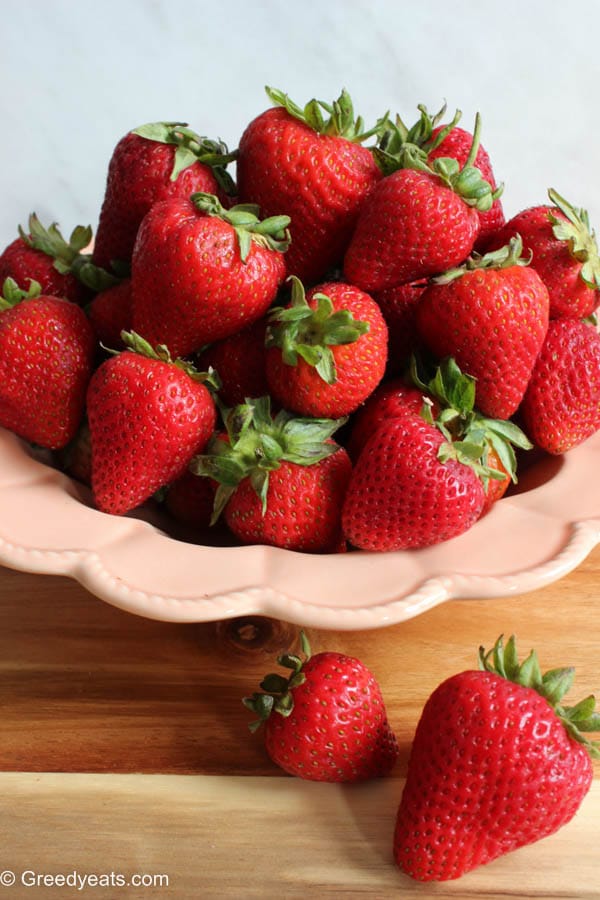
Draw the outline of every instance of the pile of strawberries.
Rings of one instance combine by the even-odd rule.
[[[55,451],[59,466],[91,485],[95,505],[103,512],[123,515],[154,497],[203,535],[217,524],[236,540],[318,553],[357,549],[379,551],[425,547],[461,534],[473,525],[517,478],[517,461],[534,446],[542,453],[563,454],[600,428],[600,340],[592,318],[600,298],[600,262],[587,214],[550,189],[548,201],[506,221],[489,157],[481,144],[479,115],[472,134],[445,118],[445,108],[432,117],[422,105],[412,128],[386,114],[367,130],[345,91],[332,105],[314,99],[301,109],[280,91],[267,89],[273,106],[249,123],[235,152],[179,123],[156,123],[132,130],[114,148],[93,248],[90,228],[77,227],[67,242],[54,223],[46,229],[35,215],[0,257],[0,424],[33,444]]]

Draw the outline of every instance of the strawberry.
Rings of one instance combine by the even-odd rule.
[[[446,440],[437,428],[417,414],[408,414],[390,419],[379,426],[365,445],[353,469],[342,511],[342,527],[348,542],[359,550],[388,551],[426,547],[449,539],[467,531],[481,515],[485,501],[485,491],[480,479],[472,467],[457,459],[454,445]]]
[[[130,279],[124,279],[123,281],[98,293],[87,306],[87,314],[99,341],[108,348],[115,349],[120,349],[124,347],[121,337],[121,332],[131,330],[132,304],[132,288]]]
[[[292,671],[289,677],[276,673],[268,674],[260,685],[262,690],[243,700],[244,705],[260,717],[249,726],[254,732],[263,724],[266,751],[273,762],[289,774],[308,780],[326,782],[355,782],[388,775],[395,765],[398,754],[397,741],[388,721],[384,702],[379,685],[370,670],[359,660],[340,653],[325,651],[312,656],[307,637],[301,632],[303,659],[297,654],[284,654],[278,658],[279,665]]]
[[[340,417],[351,413],[372,393],[383,377],[386,368],[388,331],[379,307],[371,297],[357,288],[340,282],[328,282],[315,287],[306,296],[301,282],[292,275],[292,301],[285,307],[271,309],[266,339],[266,374],[271,394],[286,408],[303,415],[322,417]]]
[[[425,402],[425,395],[418,387],[409,384],[402,378],[396,378],[379,385],[353,417],[350,436],[347,447],[349,453],[353,461],[357,460],[363,448],[377,428],[391,418],[397,418],[407,414],[420,414]]]
[[[65,472],[71,477],[89,487],[91,486],[91,447],[89,426],[84,418],[74,437],[65,448],[61,449],[57,454],[57,461],[61,470]]]
[[[550,321],[545,341],[537,359],[519,412],[526,430],[534,443],[549,454],[562,454],[576,446],[600,429],[600,336],[594,327],[583,321],[565,318]]]
[[[473,141],[473,134],[457,126],[462,114],[458,109],[450,124],[441,124],[446,111],[446,104],[435,115],[431,116],[424,105],[419,105],[420,118],[409,130],[398,115],[394,123],[388,123],[386,129],[379,142],[379,153],[384,152],[386,157],[396,155],[408,144],[421,151],[426,161],[430,163],[439,158],[450,158],[456,160],[463,167],[467,162]],[[499,194],[489,209],[478,211],[480,226],[479,234],[476,243],[476,249],[484,245],[489,236],[501,228],[505,220]],[[483,145],[479,144],[473,163],[495,194],[498,188],[489,156]]]
[[[522,258],[520,241],[516,238],[507,247],[479,258],[470,258],[465,265],[437,278],[424,293],[417,310],[417,325],[422,341],[437,358],[453,356],[462,370],[477,379],[477,404],[482,413],[496,419],[507,419],[515,413],[524,395],[538,353],[543,343],[548,326],[549,293],[537,272]]]
[[[553,669],[542,676],[535,651],[520,665],[512,636],[504,648],[501,637],[489,653],[480,647],[479,670],[466,670],[445,680],[429,697],[417,726],[395,828],[394,854],[397,865],[410,876],[423,882],[454,879],[509,852],[554,833],[574,817],[591,785],[593,774],[590,756],[600,756],[599,744],[586,738],[585,732],[600,730],[600,715],[594,711],[594,697],[589,697],[572,707],[563,706],[562,699],[573,683],[573,668]]]
[[[221,384],[219,391],[219,400],[228,407],[233,407],[243,403],[246,398],[255,398],[268,394],[268,387],[265,368],[265,336],[267,325],[266,319],[261,319],[232,335],[210,345],[198,355],[198,363],[204,368],[212,367],[219,373]]]
[[[30,442],[49,449],[64,448],[75,435],[83,416],[86,389],[91,376],[95,347],[94,334],[82,309],[68,300],[42,294],[39,283],[31,282],[28,292],[19,289],[14,281],[7,279],[3,287],[4,294],[0,299],[0,424]]]
[[[208,343],[227,337],[262,317],[273,301],[285,276],[284,252],[288,247],[287,216],[278,216],[260,221],[257,207],[239,205],[226,211],[214,195],[196,193],[189,199],[174,198],[154,205],[140,226],[132,263],[133,328],[151,344],[166,343],[175,355],[186,356]]]
[[[388,168],[395,168],[377,184],[364,204],[344,260],[344,278],[367,292],[378,292],[439,273],[460,263],[471,253],[480,228],[478,210],[489,209],[497,195],[473,165],[478,146],[480,126],[478,117],[470,154],[462,169],[454,159],[435,159],[430,166],[420,155],[406,148],[398,161],[392,159]]]
[[[166,347],[160,345],[154,349],[134,333],[122,333],[127,350],[113,356],[101,364],[92,377],[87,394],[87,406],[92,452],[92,487],[96,504],[100,510],[119,515],[137,507],[158,490],[183,474],[193,456],[204,448],[215,427],[216,411],[211,395],[203,382],[209,380],[208,375],[199,373],[188,363],[171,357]]]
[[[427,281],[422,281],[395,286],[374,294],[373,298],[377,302],[388,328],[388,358],[386,374],[391,375],[398,375],[403,371],[410,358],[411,354],[416,350],[419,342],[419,337],[416,325],[416,310],[421,297],[427,285]]]
[[[76,226],[67,242],[54,222],[46,230],[34,212],[29,218],[28,233],[19,227],[19,237],[12,242],[0,256],[0,283],[11,277],[21,289],[27,291],[32,280],[39,283],[43,294],[63,298],[82,305],[91,293],[105,289],[117,283],[118,279],[91,262],[91,254],[82,252],[89,246],[92,239],[91,227]]]
[[[265,216],[285,213],[291,217],[292,244],[286,258],[289,272],[309,284],[324,278],[330,269],[340,263],[350,239],[360,208],[370,191],[382,177],[371,151],[360,143],[379,129],[381,122],[372,131],[364,132],[361,118],[355,119],[351,100],[346,91],[331,105],[313,99],[302,109],[281,91],[267,88],[267,95],[277,106],[262,113],[249,124],[241,138],[238,151],[237,174],[240,201],[258,203]],[[323,110],[330,115],[324,119]]]
[[[600,262],[595,235],[590,226],[588,213],[583,209],[577,209],[551,188],[548,192],[552,204],[532,207],[517,214],[490,240],[489,249],[495,249],[505,244],[518,233],[521,237],[524,253],[531,255],[531,263],[546,285],[550,299],[550,318],[585,318],[592,314],[600,302]]]
[[[225,524],[245,544],[266,544],[293,550],[317,553],[332,552],[339,547],[341,535],[341,508],[351,468],[347,453],[329,438],[344,420],[298,418],[283,409],[272,419],[269,396],[251,400],[225,413],[226,435],[216,435],[203,453],[194,459],[189,467],[197,474],[214,478],[220,485],[215,498],[214,523],[224,509]]]
[[[176,521],[199,530],[208,530],[210,525],[217,486],[211,479],[198,477],[188,470],[187,470],[166,488],[164,498],[164,505],[167,511]]]
[[[224,167],[234,158],[223,144],[198,135],[183,123],[159,122],[141,126],[129,132],[117,143],[110,160],[105,191],[96,236],[93,258],[97,265],[118,270],[130,262],[139,225],[154,203],[174,198],[186,198],[198,191],[218,193],[220,183],[226,191],[233,191],[233,185]]]

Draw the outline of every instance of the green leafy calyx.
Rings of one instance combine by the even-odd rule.
[[[68,241],[63,236],[56,223],[52,223],[48,228],[44,227],[34,212],[28,218],[28,233],[19,225],[19,234],[23,242],[29,247],[42,252],[53,259],[54,268],[61,274],[71,274],[85,286],[98,293],[119,283],[121,279],[93,263],[91,254],[82,252],[92,241],[92,227],[76,226],[72,232]]]
[[[161,344],[153,346],[145,339],[135,332],[121,331],[120,336],[127,350],[150,359],[169,364],[181,370],[193,380],[201,383],[213,390],[219,390],[221,382],[215,370],[211,368],[206,372],[200,372],[190,361],[180,358],[173,359],[166,345]],[[107,350],[114,355],[119,355],[122,351]]]
[[[343,89],[338,99],[331,104],[315,99],[310,100],[304,107],[299,107],[285,92],[266,86],[266,93],[274,104],[283,107],[291,116],[307,125],[317,133],[332,136],[344,138],[354,143],[360,143],[372,136],[379,136],[386,127],[388,119],[387,113],[377,121],[371,129],[365,130],[362,117],[354,118],[354,110],[352,101],[347,91]]]
[[[14,307],[24,300],[34,298],[40,296],[41,292],[41,287],[39,283],[31,279],[29,281],[29,286],[28,290],[21,289],[13,278],[7,276],[2,285],[2,293],[0,296],[0,313]]]
[[[311,657],[310,645],[305,633],[301,630],[300,635],[302,652],[305,659],[296,654],[285,654],[278,657],[277,664],[292,672],[288,677],[278,673],[269,673],[260,684],[261,692],[255,692],[249,697],[243,698],[243,705],[257,715],[258,719],[249,724],[249,729],[254,732],[275,712],[287,718],[294,708],[293,689],[304,683],[306,676],[302,670],[303,666]]]
[[[406,167],[405,163],[413,159],[426,164],[429,153],[436,149],[459,122],[462,114],[460,110],[456,110],[454,118],[434,136],[433,132],[437,129],[446,112],[446,103],[436,114],[431,115],[423,104],[418,104],[420,117],[410,129],[397,114],[394,122],[388,121],[373,152],[378,163],[384,174],[390,174],[400,168]]]
[[[436,401],[440,412],[434,415],[431,403],[424,403],[422,414],[424,419],[437,427],[447,440],[439,448],[438,457],[443,462],[454,459],[472,468],[481,479],[486,490],[490,480],[502,480],[509,476],[513,482],[517,483],[517,462],[515,447],[525,450],[532,449],[533,445],[521,429],[512,421],[487,418],[476,409],[476,379],[462,371],[451,356],[442,361],[431,377],[419,373],[417,361],[413,356],[410,370],[411,380],[428,397]],[[492,451],[496,454],[505,471],[500,471],[488,463]]]
[[[280,252],[285,252],[289,247],[291,240],[288,228],[291,220],[289,216],[282,215],[269,217],[263,220],[259,218],[260,209],[258,205],[249,203],[236,205],[228,209],[224,208],[216,196],[205,192],[196,192],[190,198],[198,210],[209,216],[217,217],[231,225],[235,231],[238,241],[242,261],[246,262],[252,243]]]
[[[467,273],[478,270],[489,269],[497,270],[510,268],[516,266],[529,266],[533,255],[523,256],[523,247],[521,235],[517,234],[510,239],[509,243],[500,248],[482,255],[474,253],[460,266],[451,269],[431,279],[434,284],[447,284],[453,282]]]
[[[371,328],[368,322],[355,320],[351,312],[345,309],[334,311],[332,300],[325,293],[317,293],[312,296],[316,303],[315,309],[308,304],[303,285],[297,277],[291,276],[289,280],[292,286],[290,306],[284,307],[275,307],[270,311],[265,341],[265,347],[279,347],[282,352],[282,359],[287,365],[297,366],[299,357],[313,367],[327,384],[334,384],[337,379],[335,361],[331,346],[354,343]]]
[[[512,635],[504,647],[502,635],[491,650],[486,652],[483,646],[479,648],[479,668],[500,676],[511,682],[534,690],[547,700],[571,737],[586,748],[592,757],[600,759],[600,742],[590,740],[585,733],[600,732],[600,714],[595,709],[595,699],[593,695],[588,697],[571,707],[562,704],[563,697],[570,689],[574,680],[574,667],[554,669],[542,674],[536,652],[532,650],[529,655],[523,662],[519,663],[515,639]]]
[[[270,472],[279,469],[284,461],[303,466],[315,464],[336,452],[340,447],[329,439],[347,419],[338,420],[295,417],[283,409],[274,418],[271,413],[269,396],[249,400],[233,408],[222,410],[227,437],[213,436],[204,453],[195,457],[190,464],[191,471],[198,475],[210,477],[219,483],[215,498],[212,520],[213,525],[242,480],[247,477],[261,501],[263,516],[266,511]]]
[[[133,130],[134,133],[148,140],[174,145],[176,149],[170,178],[174,182],[183,170],[198,162],[210,167],[218,184],[228,195],[233,196],[236,191],[235,183],[225,167],[237,158],[237,151],[229,152],[227,145],[221,141],[201,136],[188,127],[187,123],[175,122],[157,122],[143,125]]]
[[[595,290],[600,289],[600,262],[595,234],[590,225],[588,212],[584,209],[577,209],[570,204],[553,189],[548,189],[548,195],[553,204],[562,212],[566,219],[557,216],[550,212],[549,216],[554,236],[558,239],[567,243],[571,256],[582,264],[580,276],[586,285]]]

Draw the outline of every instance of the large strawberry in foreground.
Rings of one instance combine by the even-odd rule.
[[[68,300],[41,294],[39,284],[32,282],[28,292],[21,291],[13,280],[7,279],[3,286],[4,295],[0,297],[0,425],[12,431],[31,442],[50,449],[63,448],[74,438],[83,415],[86,391],[91,374],[96,345],[93,331],[82,309]]]
[[[260,220],[258,206],[240,205],[225,210],[215,195],[198,193],[187,199],[173,199],[155,204],[143,221],[136,240],[132,265],[132,328],[151,344],[166,343],[173,355],[186,356],[212,342],[231,335],[261,318],[274,300],[286,271],[284,252],[289,246],[288,216],[276,216]]]
[[[260,718],[250,726],[253,731],[264,723],[265,747],[271,759],[288,773],[307,780],[326,782],[354,782],[389,774],[397,761],[398,748],[395,736],[388,722],[381,690],[373,674],[358,659],[334,652],[322,652],[312,656],[306,637],[301,632],[302,646],[305,658],[289,653],[279,657],[278,663],[292,672],[288,677],[275,673],[267,675],[261,684],[262,690],[245,699],[244,704]]]
[[[600,730],[600,719],[592,696],[569,708],[562,702],[573,681],[573,668],[553,669],[542,676],[535,652],[519,665],[514,637],[504,647],[500,638],[488,654],[480,647],[479,670],[466,671],[446,679],[432,694],[423,709],[412,746],[407,778],[398,812],[394,838],[394,857],[401,870],[419,881],[440,881],[454,879],[511,851],[551,835],[574,817],[591,785],[593,774],[590,756],[600,757],[599,743],[588,740],[586,733]]]
[[[240,201],[257,203],[265,217],[283,213],[291,217],[292,245],[286,258],[289,275],[295,275],[308,284],[321,280],[332,267],[340,264],[364,200],[382,176],[370,150],[360,144],[378,128],[364,132],[361,118],[355,120],[351,100],[346,91],[331,105],[313,99],[302,109],[280,91],[267,88],[268,95],[277,106],[262,113],[249,124],[241,137],[238,150],[237,177]]]
[[[205,384],[210,378],[181,359],[172,359],[166,347],[160,345],[154,349],[137,335],[123,332],[122,338],[129,348],[103,362],[91,378],[87,394],[87,410],[89,423],[92,461],[92,487],[96,504],[101,511],[121,515],[138,506],[158,490],[181,476],[193,456],[204,448],[215,427],[216,411],[212,397]]]

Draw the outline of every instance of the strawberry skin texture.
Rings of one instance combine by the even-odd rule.
[[[370,150],[339,136],[320,134],[282,109],[274,108],[264,112],[250,123],[240,139],[237,166],[238,191],[240,202],[258,203],[262,217],[283,214],[291,216],[290,232],[293,241],[286,254],[287,272],[310,284],[322,279],[330,269],[340,263],[350,239],[360,209],[366,197],[382,176]]]
[[[50,449],[61,449],[74,438],[83,415],[86,390],[91,376],[96,344],[93,331],[82,309],[74,303],[57,297],[39,296],[33,299],[26,299],[0,314],[0,425],[31,442]]]
[[[130,262],[137,232],[144,217],[155,203],[176,197],[185,198],[198,191],[216,194],[218,185],[210,168],[197,161],[180,172],[175,181],[170,181],[176,149],[174,145],[160,143],[130,132],[119,141],[114,150],[109,165],[105,194],[100,214],[93,253],[93,261],[96,265],[110,269],[112,261]]]
[[[455,126],[451,131],[442,141],[439,146],[428,154],[428,160],[444,157],[449,157],[458,161],[461,167],[466,163],[471,148],[473,137],[469,132]],[[491,209],[484,211],[478,211],[480,230],[476,243],[475,250],[485,245],[490,236],[499,230],[505,224],[505,218],[501,202],[499,198],[493,202]],[[473,165],[479,169],[483,177],[490,185],[493,191],[497,189],[497,184],[489,156],[484,147],[480,144]],[[444,126],[433,129],[431,140],[433,140]]]
[[[40,284],[41,294],[66,299],[79,304],[85,301],[89,293],[85,287],[70,273],[61,274],[54,266],[54,259],[42,251],[28,246],[20,236],[5,248],[4,252],[0,256],[0,285],[9,277],[13,279],[21,289],[27,291],[32,280]]]
[[[590,787],[593,773],[589,755],[583,746],[570,738],[549,703],[533,689],[514,684],[491,672],[467,671],[444,681],[429,698],[418,724],[409,762],[407,778],[398,813],[394,839],[394,858],[403,871],[419,881],[451,880],[506,853],[550,835],[572,819]]]
[[[175,199],[155,204],[140,227],[132,262],[133,328],[152,345],[165,343],[173,356],[186,356],[208,343],[227,337],[262,317],[270,306],[285,275],[285,263],[282,253],[262,246],[253,241],[245,263],[241,259],[238,240],[233,227],[218,217],[204,215],[188,200]]]
[[[397,418],[406,414],[419,415],[423,407],[425,400],[423,393],[415,387],[408,385],[400,378],[396,378],[379,386],[356,413],[353,422],[348,447],[348,451],[352,459],[356,461],[365,445],[380,425],[392,418]]]
[[[147,358],[129,350],[104,362],[92,376],[87,395],[87,407],[92,449],[92,487],[96,504],[101,511],[119,515],[137,507],[157,490],[182,475],[193,456],[204,448],[215,428],[216,414],[214,403],[207,388],[170,363]]]
[[[120,349],[124,346],[121,337],[121,330],[130,331],[131,327],[132,305],[132,292],[130,278],[97,294],[88,305],[87,310],[88,316],[99,341],[106,347],[112,349]]]
[[[388,775],[396,763],[398,752],[396,739],[389,725],[380,688],[371,672],[357,659],[333,652],[322,652],[310,658],[301,668],[307,680],[293,689],[294,708],[288,718],[273,712],[265,723],[265,745],[270,758],[287,773],[307,780],[327,782],[353,782]]]
[[[199,355],[198,362],[201,368],[206,371],[210,365],[218,373],[221,383],[219,390],[219,398],[227,407],[234,407],[243,403],[248,398],[256,398],[269,394],[265,368],[265,343],[266,321],[261,319],[238,332],[211,345]]]
[[[317,463],[305,466],[283,461],[279,469],[270,472],[266,511],[263,516],[261,501],[247,478],[241,481],[224,509],[225,522],[232,532],[245,544],[265,544],[292,550],[317,553],[334,552],[339,547],[341,534],[341,509],[351,470],[351,462],[345,450],[341,449]]]
[[[521,235],[523,246],[523,255],[532,254],[531,265],[538,273],[547,287],[550,299],[550,318],[584,318],[590,315],[597,307],[600,301],[600,292],[586,285],[580,275],[583,263],[577,261],[569,252],[568,243],[559,239],[554,236],[549,216],[568,221],[563,213],[554,206],[537,206],[522,211],[508,221],[505,225],[493,238],[486,249],[493,250],[503,246],[517,233]]]
[[[562,454],[581,443],[600,428],[600,335],[593,327],[581,321],[570,319],[558,319],[550,322],[546,339],[535,364],[531,378],[520,409],[523,424],[531,441],[550,454]]]
[[[432,284],[424,294],[417,310],[417,324],[422,340],[439,359],[452,355],[462,370],[477,379],[477,407],[490,418],[507,419],[515,413],[524,395],[537,355],[541,348],[548,328],[549,302],[547,289],[538,274],[530,267],[512,266],[505,269],[481,269],[468,272],[448,284]]]
[[[368,292],[376,292],[437,274],[462,262],[471,252],[480,227],[477,211],[466,204],[459,195],[443,184],[437,176],[410,169],[400,169],[383,179],[373,190],[362,208],[355,231],[345,256],[344,273],[346,280]]]
[[[290,366],[283,361],[281,350],[275,346],[266,350],[266,375],[271,394],[285,408],[306,416],[338,418],[354,411],[373,391],[384,377],[387,360],[388,329],[378,304],[366,293],[352,286],[339,282],[327,282],[313,288],[307,295],[308,305],[315,310],[317,303],[316,294],[325,294],[331,299],[334,312],[347,309],[357,321],[369,322],[369,330],[354,342],[331,347],[336,369],[336,381],[332,385],[325,382],[315,368],[299,357],[296,366]]]
[[[481,481],[470,468],[454,460],[443,463],[437,458],[439,448],[445,439],[436,427],[427,423],[420,416],[407,413],[401,417],[392,419],[379,426],[363,449],[353,469],[342,512],[343,531],[350,544],[359,549],[373,551],[392,551],[425,547],[445,541],[468,530],[480,516],[484,506],[485,495]]]
[[[404,370],[411,354],[417,349],[419,336],[416,325],[416,310],[421,297],[427,285],[426,281],[400,285],[377,293],[374,297],[379,306],[388,327],[388,352],[387,375],[393,375],[398,374]]]

